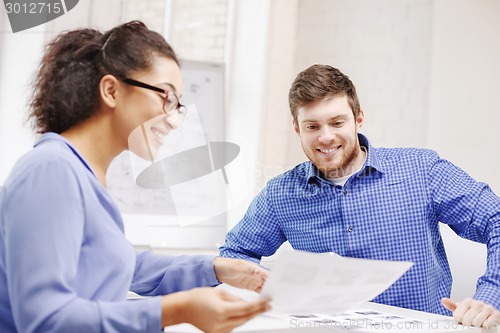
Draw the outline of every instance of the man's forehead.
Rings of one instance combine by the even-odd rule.
[[[323,120],[333,119],[341,117],[345,117],[351,115],[352,111],[350,106],[344,95],[308,104],[298,109],[297,117],[299,122],[303,122]]]

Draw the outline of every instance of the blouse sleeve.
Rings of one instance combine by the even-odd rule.
[[[149,251],[145,251],[137,253],[136,260],[136,266],[133,280],[131,290],[141,295],[147,296],[160,295],[190,289],[197,287],[212,286],[219,284],[214,272],[213,263],[214,255],[170,256],[166,256],[153,253]]]

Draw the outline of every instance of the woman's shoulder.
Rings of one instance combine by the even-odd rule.
[[[62,180],[69,176],[74,177],[81,173],[78,159],[72,151],[70,147],[66,145],[63,141],[51,140],[37,145],[32,149],[26,153],[16,162],[4,185],[6,186],[13,185],[30,177],[38,177],[42,180],[52,177],[58,178]]]

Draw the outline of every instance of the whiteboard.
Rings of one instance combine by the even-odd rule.
[[[195,104],[198,111],[201,123],[209,141],[225,141],[225,126],[224,65],[222,64],[210,63],[186,60],[180,62],[184,83],[184,88],[183,95],[180,99],[182,104],[189,106]]]

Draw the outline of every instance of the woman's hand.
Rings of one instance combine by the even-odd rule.
[[[220,257],[216,257],[213,263],[214,269],[217,279],[221,282],[240,288],[251,290],[256,292],[260,292],[265,281],[268,275],[268,271],[260,266],[254,263],[240,259],[235,259]]]
[[[500,324],[500,312],[492,306],[481,301],[468,298],[458,303],[448,298],[442,298],[441,301],[444,307],[453,312],[453,317],[460,323],[466,326],[471,326],[487,328],[498,327]]]
[[[162,322],[163,326],[167,326],[182,323],[189,323],[201,330],[208,333],[224,333],[229,332],[238,326],[269,309],[269,299],[265,298],[249,302],[240,299],[219,288],[197,288],[187,291],[179,292],[163,296],[162,305]]]

